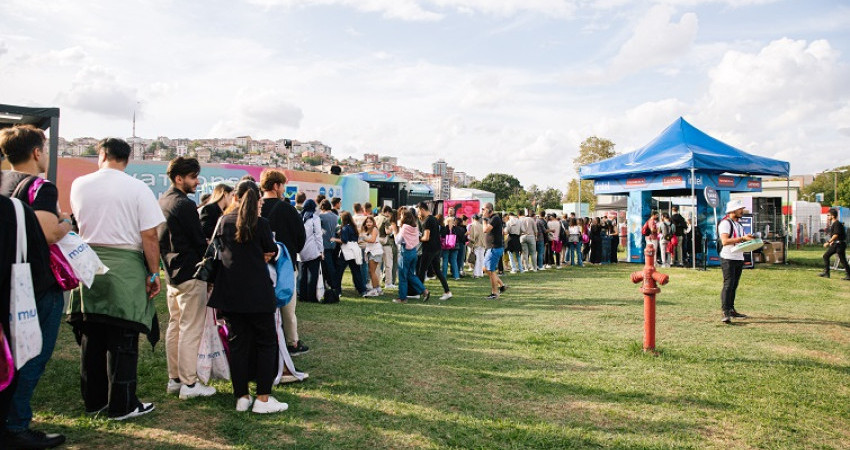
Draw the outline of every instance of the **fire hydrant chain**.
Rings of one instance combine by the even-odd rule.
[[[655,352],[655,334],[656,312],[656,294],[660,293],[661,291],[658,285],[666,285],[669,280],[669,276],[656,271],[655,264],[655,249],[653,244],[648,244],[644,252],[645,260],[645,265],[642,271],[632,272],[631,279],[633,283],[643,283],[639,290],[644,294],[644,335],[643,350],[646,352]]]

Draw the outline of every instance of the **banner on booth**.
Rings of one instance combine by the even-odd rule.
[[[637,191],[651,191],[685,189],[691,189],[691,174],[687,171],[659,174],[650,174],[610,179],[595,180],[594,185],[595,194],[613,194]],[[762,188],[761,178],[755,177],[697,173],[695,177],[695,189],[702,189],[711,187],[717,190],[723,190],[739,192],[760,192]]]

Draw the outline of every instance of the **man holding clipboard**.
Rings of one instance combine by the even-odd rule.
[[[741,200],[731,200],[726,207],[726,215],[718,224],[718,235],[723,246],[720,252],[721,266],[723,277],[723,284],[721,292],[721,298],[723,315],[722,322],[731,324],[732,318],[746,318],[747,316],[736,311],[734,306],[736,291],[744,267],[744,253],[734,248],[738,244],[755,239],[751,234],[744,234],[744,230],[739,221],[743,214],[745,207]]]

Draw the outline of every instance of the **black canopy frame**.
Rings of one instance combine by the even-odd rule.
[[[48,138],[49,152],[49,164],[47,177],[50,181],[55,183],[57,178],[58,152],[59,126],[60,108],[28,107],[0,104],[0,129],[11,127],[20,124],[31,124],[43,130],[49,130]]]

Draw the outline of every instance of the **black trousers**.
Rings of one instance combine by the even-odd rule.
[[[736,292],[743,269],[744,264],[744,260],[735,260],[721,259],[721,266],[723,277],[723,285],[721,295],[722,310],[724,313],[729,312],[735,309],[735,302]]]
[[[445,277],[442,272],[442,269],[440,263],[441,252],[423,251],[421,257],[417,275],[424,284],[425,280],[425,276],[428,269],[432,269],[436,277],[437,277],[441,284],[445,293],[451,292],[450,290]]]
[[[224,312],[229,332],[228,340],[230,351],[229,363],[234,394],[237,399],[249,394],[248,384],[251,379],[256,379],[257,385],[256,395],[267,395],[271,393],[272,385],[278,369],[278,345],[273,312],[248,314]]]
[[[361,265],[357,264],[355,259],[347,260],[347,261],[340,257],[340,266],[338,266],[337,281],[337,285],[341,291],[341,281],[344,274],[346,266],[350,269],[354,286],[359,295],[363,295],[367,291],[363,281]]]
[[[829,246],[823,256],[825,271],[826,274],[830,273],[830,259],[832,255],[836,255],[843,266],[846,274],[850,278],[850,267],[848,267],[846,256],[846,249],[847,245],[846,242],[838,242]]]
[[[139,331],[107,324],[87,322],[80,325],[81,341],[81,391],[86,411],[96,411],[108,405],[108,416],[113,417],[122,416],[131,412],[142,404],[136,396],[137,380],[138,350]]]
[[[321,257],[316,259],[300,263],[299,268],[300,279],[299,280],[299,300],[307,302],[318,302],[319,300],[316,296],[316,292],[319,269],[322,263]]]
[[[324,257],[321,261],[323,273],[323,277],[328,286],[339,294],[341,294],[340,277],[338,274],[339,266],[336,249],[324,249]]]

